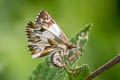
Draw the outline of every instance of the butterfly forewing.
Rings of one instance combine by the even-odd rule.
[[[49,30],[51,32],[55,35],[62,40],[67,43],[68,41],[66,35],[64,33],[59,27],[56,23],[47,12],[42,10],[41,12],[40,10],[40,12],[36,18],[35,23],[44,27],[45,27],[45,29]]]

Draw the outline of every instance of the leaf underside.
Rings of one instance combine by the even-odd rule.
[[[41,62],[37,67],[36,70],[33,71],[32,75],[31,75],[29,80],[63,80],[63,79],[65,75],[65,71],[63,69],[56,67],[55,67],[52,65],[51,64],[48,58],[47,58]]]

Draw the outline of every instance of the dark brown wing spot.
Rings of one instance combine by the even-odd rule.
[[[30,45],[28,46],[29,50],[29,52],[30,50],[32,55],[33,55],[37,53],[37,51],[41,51],[40,47],[39,49],[38,46],[34,45]]]
[[[47,46],[41,54],[40,57],[42,57],[50,54],[50,52],[51,48],[48,47]]]
[[[42,12],[41,10],[37,17],[35,21],[36,24],[47,27],[50,27],[51,24],[55,24],[55,22],[47,12],[42,10]]]
[[[30,21],[28,22],[26,27],[29,28],[36,28],[38,26],[35,26],[33,22]]]

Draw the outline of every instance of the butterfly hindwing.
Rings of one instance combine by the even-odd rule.
[[[55,66],[58,67],[63,67],[64,65],[63,61],[62,63],[61,55],[61,51],[56,51],[55,53],[54,51],[50,58],[51,63]]]

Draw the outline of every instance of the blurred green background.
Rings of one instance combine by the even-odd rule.
[[[70,38],[80,31],[80,30],[84,25],[90,23],[91,21],[94,25],[94,26],[90,34],[88,45],[86,48],[85,54],[81,60],[81,64],[86,63],[90,65],[91,71],[95,70],[96,69],[115,56],[120,52],[120,0],[0,0],[0,80],[27,80],[32,71],[36,68],[41,59],[32,59],[30,53],[27,49],[27,45],[26,38],[24,30],[25,30],[26,23],[31,20],[32,21],[34,20],[37,14],[41,9],[44,10],[48,11],[51,16],[55,19],[58,25],[62,28],[66,35]],[[118,64],[102,74],[95,78],[94,80],[120,80],[120,64]]]

